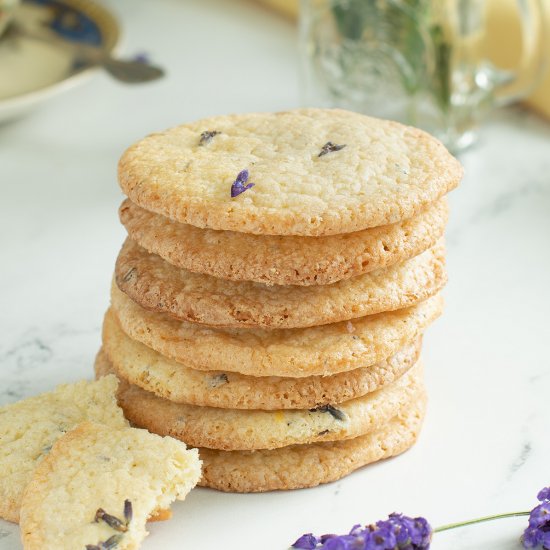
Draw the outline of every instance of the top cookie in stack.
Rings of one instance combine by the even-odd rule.
[[[106,317],[98,373],[113,371],[127,383],[119,397],[130,421],[154,431],[175,435],[200,450],[205,463],[203,484],[227,490],[263,490],[313,485],[342,476],[361,465],[403,451],[415,441],[425,403],[421,369],[417,363],[421,334],[442,308],[437,294],[446,282],[442,237],[448,213],[444,195],[458,184],[463,169],[438,141],[418,129],[341,110],[304,109],[280,113],[212,117],[149,136],[126,150],[119,164],[119,182],[128,199],[121,205],[120,216],[129,236],[117,258],[111,308]],[[278,426],[284,418],[288,427]]]
[[[153,134],[128,149],[119,162],[119,181],[123,190],[135,204],[175,221],[203,228],[261,235],[325,236],[349,233],[401,221],[412,217],[456,186],[462,174],[460,165],[439,142],[420,130],[342,110],[306,109],[272,114],[252,114],[216,117],[177,127],[162,133]],[[255,189],[232,201],[230,191],[238,173],[248,168]]]

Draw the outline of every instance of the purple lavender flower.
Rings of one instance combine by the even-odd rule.
[[[354,537],[349,535],[342,536],[338,536],[331,538],[327,539],[325,543],[319,549],[326,550],[352,550],[353,546],[350,545],[354,542]]]
[[[548,550],[550,547],[550,531],[545,532],[535,528],[528,527],[525,531],[523,536],[522,541],[524,548],[535,548],[541,545],[544,550]]]
[[[535,548],[539,544],[540,540],[540,534],[538,530],[534,528],[528,527],[525,530],[521,539],[524,548]]]
[[[432,534],[432,529],[426,519],[421,517],[413,518],[399,514],[393,513],[384,521],[379,521],[376,525],[379,530],[387,530],[391,531],[395,538],[395,544],[393,548],[412,550],[427,550],[430,546]]]
[[[521,539],[524,548],[535,548],[541,545],[544,550],[550,550],[550,487],[545,487],[538,493],[537,498],[541,503],[532,510],[529,516],[529,525],[525,530]]]
[[[310,533],[303,535],[294,542],[291,547],[304,550],[312,550],[316,548],[318,541],[317,537]]]
[[[394,548],[398,548],[396,535],[394,531],[394,527],[388,522],[377,522],[377,528],[369,533],[366,539],[365,549],[370,550],[393,550]]]
[[[231,197],[233,198],[239,195],[249,189],[255,185],[254,183],[249,183],[245,185],[249,177],[249,173],[247,169],[244,169],[238,174],[236,179],[233,183],[231,187]]]
[[[148,64],[150,63],[150,59],[149,55],[145,52],[140,52],[133,56],[132,60],[139,63]]]
[[[531,512],[529,518],[529,526],[535,528],[539,528],[548,525],[550,531],[550,501],[544,501],[539,505],[534,508]]]
[[[297,548],[302,548],[324,550],[429,550],[432,534],[432,528],[424,518],[412,518],[399,514],[391,514],[387,520],[380,521],[373,525],[363,528],[359,525],[354,525],[348,535],[340,535],[328,534],[317,538],[310,534],[302,536],[293,546]],[[300,541],[305,541],[310,546],[296,546]]]

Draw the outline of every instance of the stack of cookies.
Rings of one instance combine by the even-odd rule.
[[[439,142],[420,130],[340,110],[305,109],[287,112],[214,117],[153,134],[128,149],[119,163],[119,182],[128,199],[120,207],[120,218],[129,235],[117,259],[110,306],[104,321],[102,349],[96,361],[96,374],[114,373],[120,378],[119,402],[131,423],[159,434],[170,435],[198,448],[203,464],[202,485],[228,491],[252,492],[312,486],[339,478],[364,465],[405,451],[416,441],[427,404],[419,354],[424,330],[443,310],[439,292],[446,282],[442,238],[448,214],[444,195],[458,184],[463,169]]]

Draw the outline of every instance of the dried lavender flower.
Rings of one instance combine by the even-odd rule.
[[[223,385],[230,382],[229,381],[227,374],[223,373],[222,373],[211,377],[209,384],[210,388],[216,388]]]
[[[199,146],[203,146],[209,143],[212,139],[212,138],[221,133],[222,132],[218,131],[214,130],[215,131],[205,131],[201,133],[199,142]]]
[[[42,448],[41,453],[42,454],[46,454],[50,452],[53,445],[51,444]]]
[[[145,64],[149,64],[150,62],[150,57],[148,53],[145,52],[141,52],[133,56],[132,61]]]
[[[102,543],[101,550],[110,550],[116,547],[118,544],[122,539],[122,535],[117,534],[112,536],[104,542]]]
[[[334,143],[330,141],[328,141],[321,149],[320,154],[319,152],[318,157],[324,156],[325,155],[331,152],[335,152],[340,150],[347,146],[346,145],[346,144],[339,145]]]
[[[100,542],[96,545],[85,545],[86,550],[111,550],[117,546],[122,540],[122,535],[117,534],[110,537],[110,538],[105,541]]]
[[[128,530],[127,523],[126,523],[116,517],[111,515],[107,513],[100,507],[96,512],[94,520],[96,522],[103,521],[112,528],[117,531],[124,532]]]
[[[336,408],[329,404],[321,406],[311,409],[310,408],[310,412],[319,412],[326,413],[328,412],[331,416],[337,420],[343,421],[346,420],[346,416],[344,412]]]
[[[128,530],[128,526],[132,519],[133,515],[132,505],[130,500],[126,499],[124,502],[124,508],[123,513],[124,517],[124,521],[123,521],[116,517],[109,514],[102,508],[97,509],[94,519],[95,522],[103,521],[113,529],[123,533]],[[121,534],[115,534],[105,541],[100,542],[96,545],[86,545],[86,550],[110,550],[116,547],[122,539],[123,535]]]
[[[124,502],[124,512],[123,512],[126,525],[129,525],[133,517],[133,511],[132,504],[130,500],[126,499]]]
[[[245,169],[238,173],[236,180],[233,183],[231,187],[231,199],[239,195],[249,189],[255,185],[254,183],[249,183],[245,185],[249,177],[249,173],[247,169]]]
[[[132,278],[134,274],[137,270],[135,267],[131,267],[124,275],[122,279],[124,281],[122,282],[127,282]]]

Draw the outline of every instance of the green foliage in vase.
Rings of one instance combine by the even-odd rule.
[[[450,105],[451,88],[450,83],[452,46],[446,38],[443,25],[435,19],[433,7],[434,0],[335,0],[331,6],[339,33],[344,41],[353,42],[367,41],[378,43],[386,51],[391,52],[392,61],[399,67],[403,87],[410,96],[414,95],[422,89],[427,89],[434,97],[439,107],[446,112]],[[428,72],[430,65],[434,69]]]

